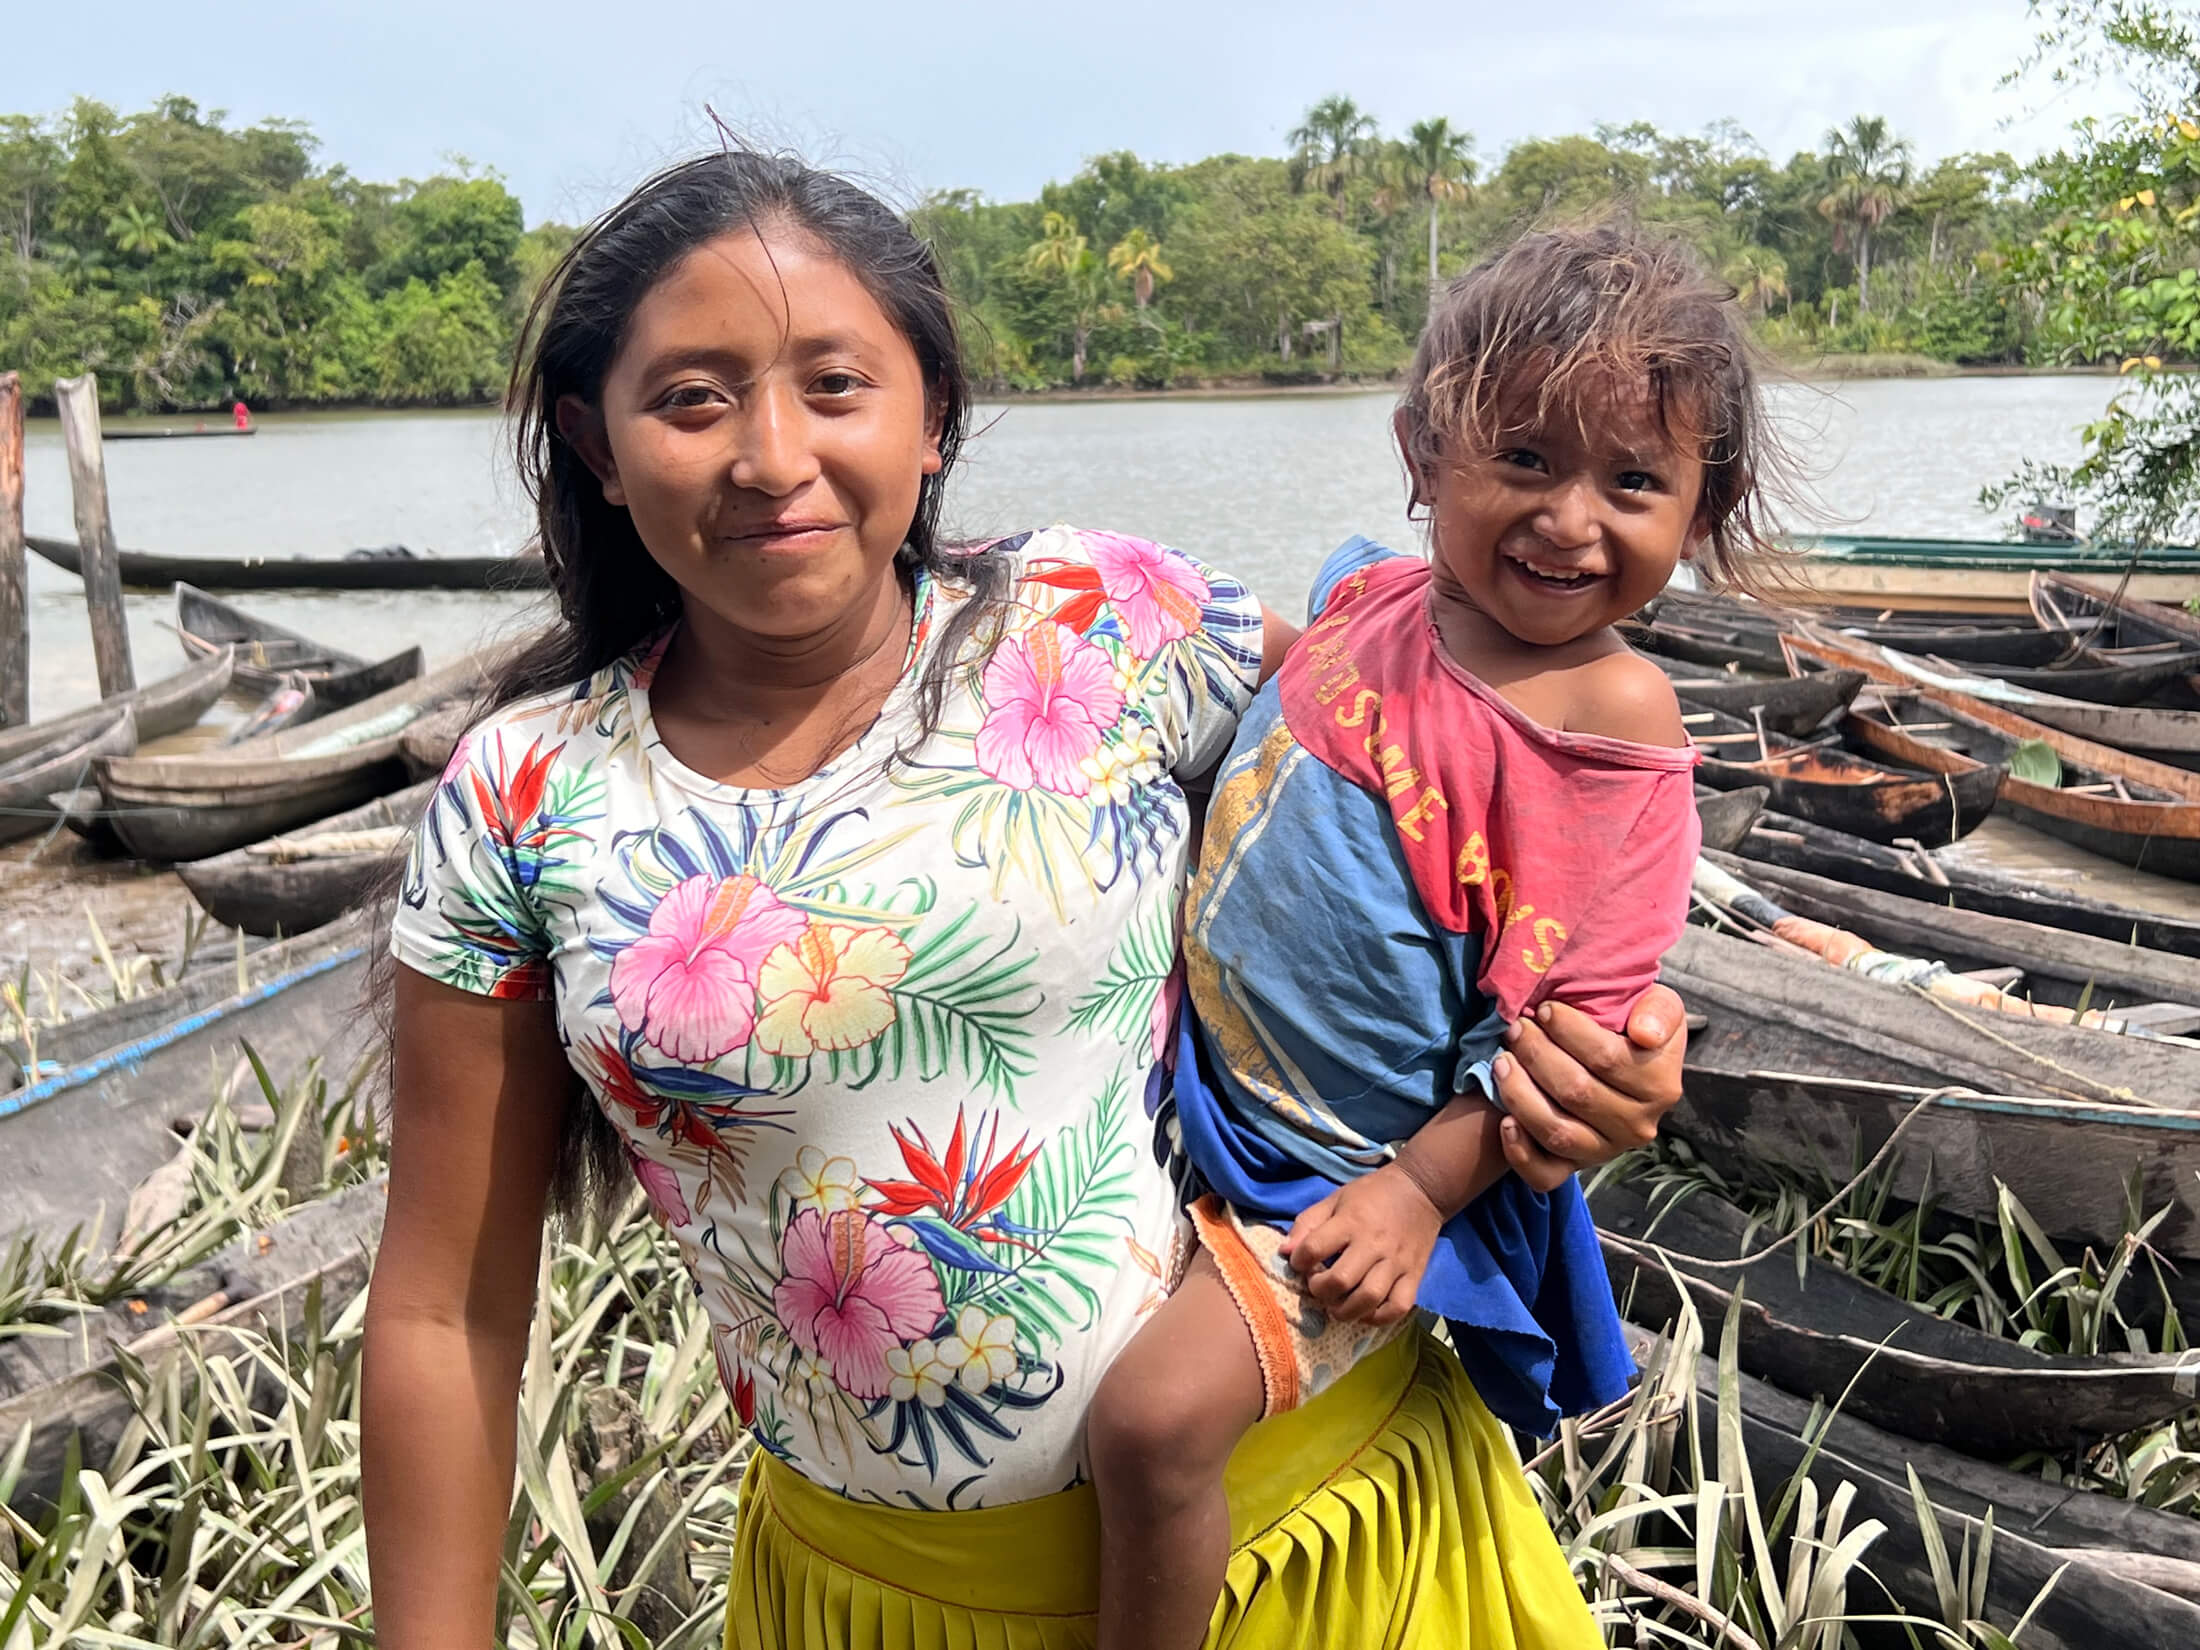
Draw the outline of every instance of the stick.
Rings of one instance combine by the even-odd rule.
[[[1729,1617],[1712,1606],[1610,1554],[1602,1554],[1602,1563],[1625,1584],[1669,1606],[1680,1609],[1714,1631],[1721,1642],[1733,1646],[1735,1650],[1762,1650],[1757,1641]]]
[[[72,483],[75,522],[82,560],[82,580],[88,609],[101,697],[134,691],[135,681],[119,576],[119,556],[109,512],[95,374],[88,372],[76,378],[57,380],[55,386]]]
[[[23,511],[24,475],[24,432],[20,377],[12,371],[0,375],[0,726],[22,724],[29,719],[29,648],[26,547]]]

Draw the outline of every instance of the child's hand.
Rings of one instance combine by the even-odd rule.
[[[1305,1282],[1310,1295],[1333,1319],[1387,1325],[1398,1322],[1413,1308],[1419,1284],[1445,1218],[1410,1175],[1392,1163],[1351,1181],[1299,1216],[1280,1249]]]

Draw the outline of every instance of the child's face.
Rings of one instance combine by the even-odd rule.
[[[1697,533],[1703,471],[1700,455],[1677,446],[1664,430],[1646,393],[1609,395],[1585,418],[1564,407],[1540,419],[1530,398],[1500,411],[1504,432],[1486,452],[1455,446],[1419,483],[1432,518],[1433,574],[1439,594],[1462,598],[1522,642],[1549,647],[1571,641],[1629,616],[1662,590]]]

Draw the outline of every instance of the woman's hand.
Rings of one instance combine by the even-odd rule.
[[[1683,1003],[1670,988],[1657,984],[1635,1004],[1624,1036],[1609,1032],[1567,1004],[1546,1002],[1507,1033],[1507,1049],[1495,1062],[1494,1075],[1507,1116],[1499,1135],[1509,1165],[1535,1185],[1558,1173],[1595,1167],[1653,1140],[1663,1117],[1679,1100],[1686,1035]]]

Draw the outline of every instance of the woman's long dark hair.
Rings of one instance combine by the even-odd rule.
[[[938,473],[924,477],[899,563],[967,588],[928,651],[915,698],[920,728],[936,728],[947,688],[972,637],[997,620],[1014,579],[1010,558],[944,546],[939,526],[944,490],[968,427],[970,396],[953,304],[930,248],[887,203],[839,175],[809,167],[791,156],[731,148],[662,170],[581,233],[545,279],[522,329],[507,393],[519,474],[536,510],[538,546],[558,610],[554,621],[498,668],[476,712],[482,716],[524,698],[571,688],[643,646],[680,616],[679,587],[646,551],[626,509],[606,501],[600,482],[558,430],[557,405],[568,395],[594,406],[642,298],[691,251],[729,232],[782,230],[811,239],[856,277],[908,341],[919,362],[942,459]],[[576,1075],[567,1096],[552,1205],[570,1219],[627,1185],[622,1140]]]

